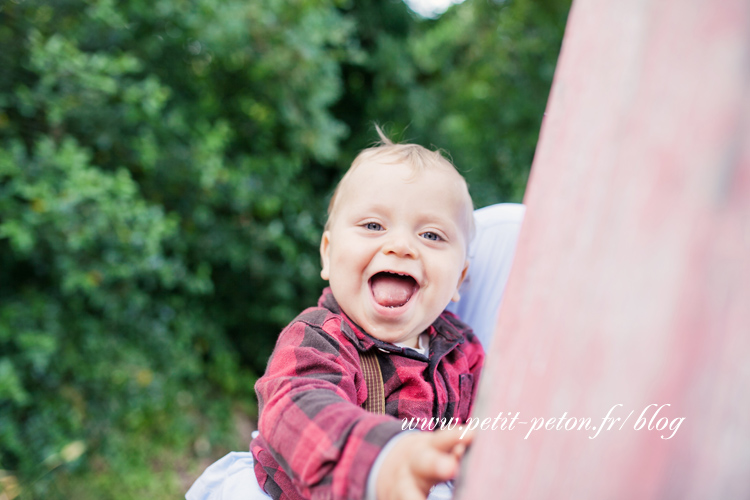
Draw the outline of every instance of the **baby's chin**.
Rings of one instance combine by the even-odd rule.
[[[363,327],[364,331],[374,338],[392,344],[403,344],[409,347],[418,347],[418,340],[420,335],[426,331],[429,325],[425,327],[420,327],[416,329],[408,330],[403,330],[391,328],[384,326],[376,327],[372,326],[369,328]]]

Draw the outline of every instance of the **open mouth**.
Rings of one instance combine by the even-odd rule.
[[[387,272],[379,272],[371,277],[369,281],[373,296],[376,302],[383,307],[393,308],[402,307],[410,300],[414,293],[418,290],[419,286],[414,278],[406,274]]]

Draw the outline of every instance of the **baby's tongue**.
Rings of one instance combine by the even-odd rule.
[[[396,307],[404,305],[412,296],[414,289],[415,282],[412,277],[398,275],[387,273],[379,273],[371,278],[371,288],[376,302],[382,306],[387,307]]]

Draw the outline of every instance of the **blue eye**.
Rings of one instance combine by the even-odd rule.
[[[437,234],[433,232],[426,232],[422,234],[423,239],[424,238],[433,241],[439,241],[443,239]]]
[[[365,224],[365,228],[372,231],[380,231],[384,228],[378,223],[372,222],[368,222],[370,223]]]

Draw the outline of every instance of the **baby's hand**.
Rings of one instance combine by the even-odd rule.
[[[378,500],[425,500],[432,486],[454,478],[459,469],[460,460],[473,437],[472,432],[467,433],[461,440],[461,436],[465,431],[456,429],[433,432],[410,432],[399,440],[386,456],[378,474],[376,491]]]

